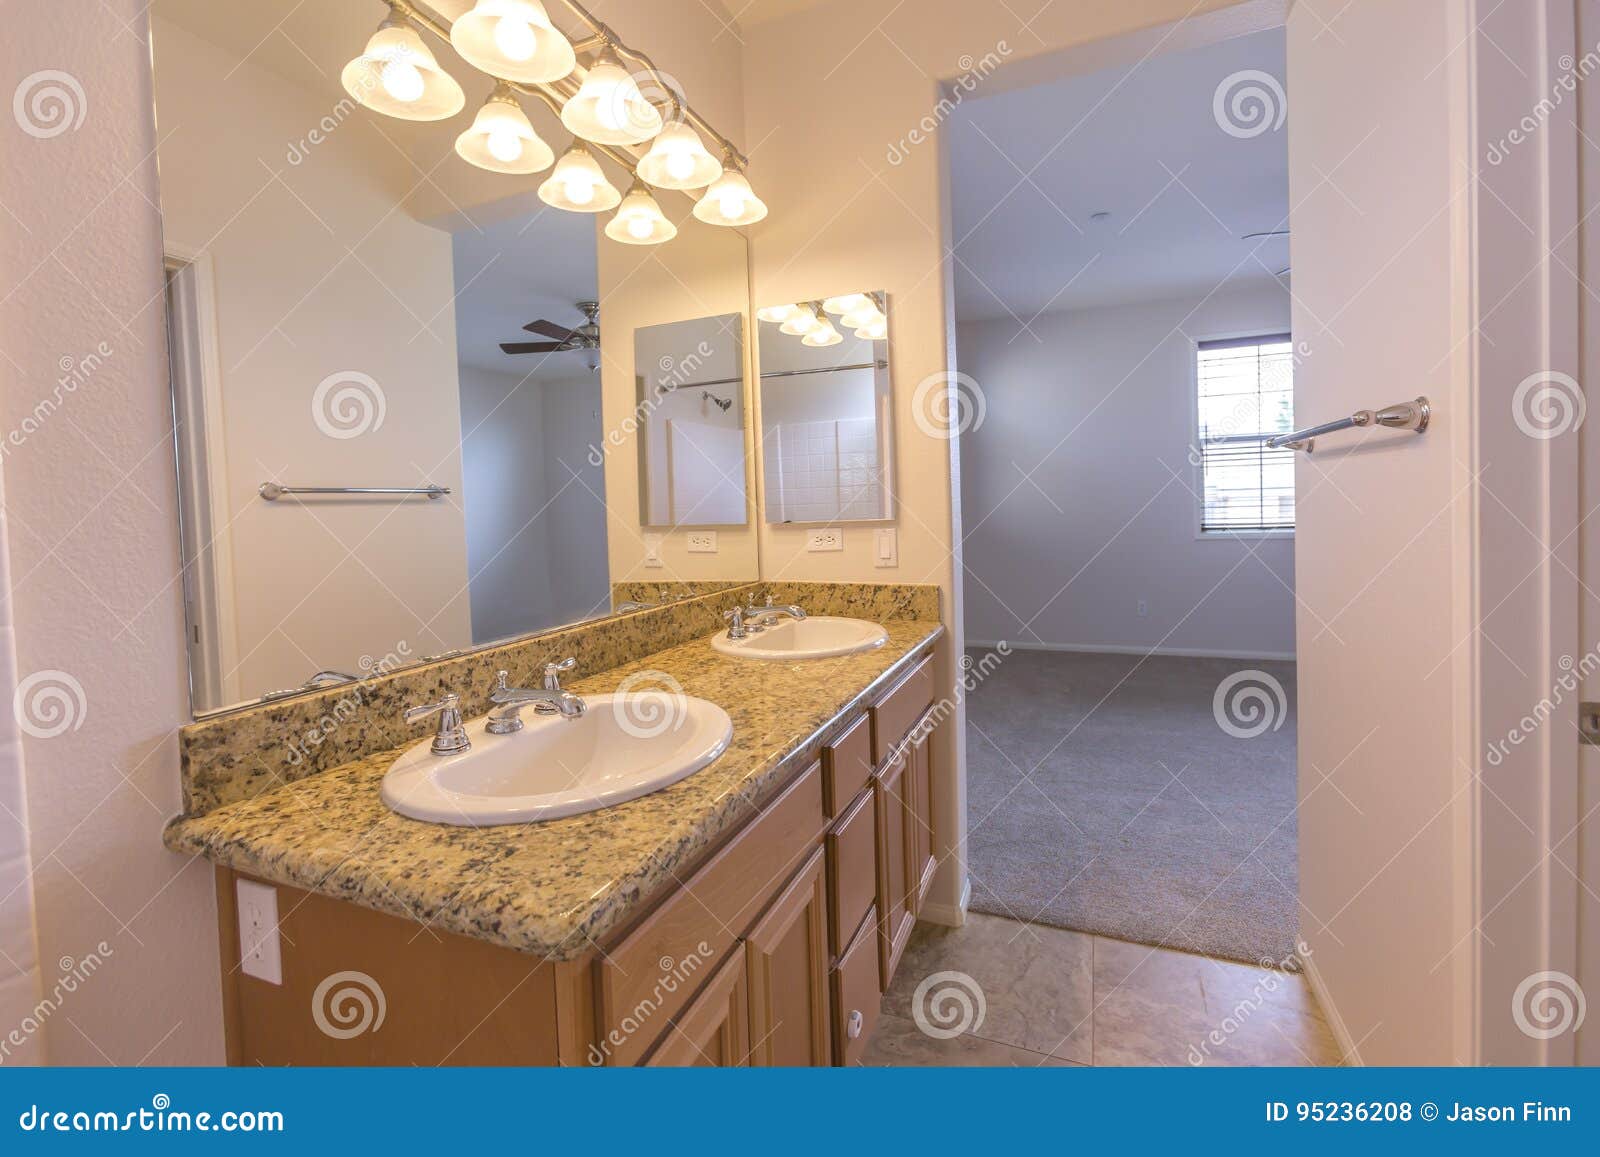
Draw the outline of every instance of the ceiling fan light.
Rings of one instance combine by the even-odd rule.
[[[780,326],[780,332],[793,336],[804,336],[821,327],[823,323],[818,317],[813,307],[806,305],[796,305],[794,313]]]
[[[609,181],[591,154],[582,145],[574,143],[560,158],[550,176],[539,186],[538,193],[541,200],[555,208],[576,212],[597,213],[615,208],[621,200],[621,194]]]
[[[615,145],[639,144],[655,136],[664,128],[660,113],[643,95],[635,81],[610,54],[603,54],[588,71],[578,91],[563,106],[560,116],[563,124],[576,136],[595,143]]]
[[[415,28],[398,15],[390,15],[368,41],[362,53],[347,64],[341,72],[341,84],[349,95],[364,107],[396,118],[417,121],[443,120],[458,113],[465,104],[465,95],[458,83],[441,68]]]
[[[695,205],[693,211],[695,217],[708,224],[726,226],[741,226],[759,221],[767,215],[767,207],[755,194],[747,178],[736,170],[728,169],[714,181]]]
[[[636,181],[623,200],[614,217],[605,226],[606,235],[619,242],[638,245],[659,244],[670,240],[677,235],[677,227],[665,217],[655,199],[642,183]]]
[[[500,84],[479,110],[471,127],[458,136],[455,145],[456,152],[469,163],[492,172],[512,174],[530,174],[548,168],[554,161],[553,151],[537,134],[507,86]]]
[[[756,315],[759,320],[771,323],[782,323],[788,320],[801,310],[799,306],[792,304],[782,304],[775,306],[765,307],[757,310]]]
[[[838,315],[846,315],[854,312],[869,304],[870,300],[865,294],[853,293],[824,299],[823,307],[826,312]]]
[[[654,140],[648,152],[638,163],[637,172],[643,180],[659,188],[682,190],[702,188],[717,180],[723,173],[723,166],[707,149],[695,128],[680,122],[665,124]]]
[[[843,341],[843,337],[829,321],[821,320],[816,328],[802,337],[802,344],[811,347],[827,347],[839,344]]]
[[[547,83],[564,78],[573,71],[577,63],[572,45],[552,24],[541,0],[477,0],[472,9],[455,20],[450,29],[450,40],[457,53],[470,64],[495,77],[525,83]]]

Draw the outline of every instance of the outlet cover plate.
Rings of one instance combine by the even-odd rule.
[[[717,532],[713,530],[704,530],[700,531],[690,531],[687,535],[687,549],[689,553],[716,553],[718,549],[717,544]]]
[[[275,887],[238,878],[236,888],[241,958],[240,968],[243,973],[274,985],[282,985],[281,943],[278,925],[277,895]]]
[[[837,528],[819,528],[808,531],[806,545],[807,552],[830,552],[843,550],[843,541],[842,532]]]

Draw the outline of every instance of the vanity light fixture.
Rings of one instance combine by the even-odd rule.
[[[705,223],[724,226],[741,226],[759,221],[767,215],[767,207],[754,192],[748,179],[730,164],[725,164],[723,174],[714,181],[695,205],[693,211],[695,217]]]
[[[872,303],[865,294],[853,293],[824,299],[823,307],[826,312],[838,315],[848,315]]]
[[[488,171],[513,174],[530,174],[548,168],[554,161],[553,151],[537,134],[506,83],[500,81],[477,113],[472,126],[460,135],[455,142],[455,150],[466,161]]]
[[[459,84],[440,67],[418,32],[398,10],[393,10],[368,41],[362,53],[347,64],[341,74],[341,83],[352,98],[366,107],[397,118],[418,121],[443,120],[458,113],[465,104],[465,95]]]
[[[552,207],[575,212],[596,213],[615,208],[622,199],[619,191],[611,184],[594,158],[582,144],[574,143],[561,157],[550,176],[538,188],[538,197]]]
[[[723,174],[723,166],[705,147],[698,133],[686,123],[675,121],[664,125],[637,166],[638,177],[659,188],[681,190],[698,189],[711,184]]]
[[[643,95],[634,79],[622,67],[615,54],[607,47],[589,69],[579,89],[561,108],[560,120],[574,135],[597,144],[614,145],[639,144],[656,136],[664,128],[660,113]]]
[[[450,26],[449,41],[466,62],[497,78],[527,83],[546,83],[562,79],[572,73],[577,63],[572,44],[553,26],[541,0],[477,0],[472,9],[456,19]]]
[[[811,347],[826,347],[840,344],[843,340],[843,336],[838,332],[830,321],[824,318],[819,320],[819,324],[802,338],[802,344]]]
[[[865,326],[856,329],[854,335],[857,339],[872,341],[887,340],[887,319],[881,317]]]
[[[619,242],[638,245],[658,244],[672,239],[677,233],[677,227],[665,217],[654,197],[640,180],[635,180],[613,218],[605,227],[606,235]]]
[[[854,307],[844,313],[841,319],[841,324],[849,328],[856,329],[864,328],[886,320],[875,299],[866,295],[858,295],[862,299]]]
[[[792,336],[805,336],[820,328],[823,323],[817,314],[814,304],[801,304],[794,307],[795,311],[780,327],[780,332]]]
[[[756,311],[757,320],[773,323],[780,324],[788,320],[801,310],[800,306],[792,304],[783,304],[775,306],[761,308]]]

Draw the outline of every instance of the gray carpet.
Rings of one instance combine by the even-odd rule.
[[[969,853],[973,910],[1250,962],[1286,962],[1297,940],[1297,900],[1294,663],[1016,651],[968,695]],[[1264,670],[1282,685],[1288,708],[1282,726],[1247,739],[1228,734],[1213,714],[1213,698],[1223,680],[1248,669]],[[1247,701],[1229,723],[1242,731],[1260,725]]]

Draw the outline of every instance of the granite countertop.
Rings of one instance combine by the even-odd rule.
[[[735,729],[728,750],[709,767],[659,792],[601,811],[545,823],[478,828],[439,825],[408,819],[388,810],[380,800],[379,782],[402,748],[386,750],[209,812],[173,819],[163,833],[167,846],[261,878],[301,888],[550,959],[574,959],[630,918],[638,904],[675,880],[724,834],[748,821],[782,781],[816,755],[824,728],[836,717],[863,704],[943,633],[937,621],[885,621],[889,641],[875,651],[821,660],[765,662],[722,657],[702,637],[569,685],[578,695],[607,693],[636,672],[665,672],[686,692],[719,703],[731,716]]]

